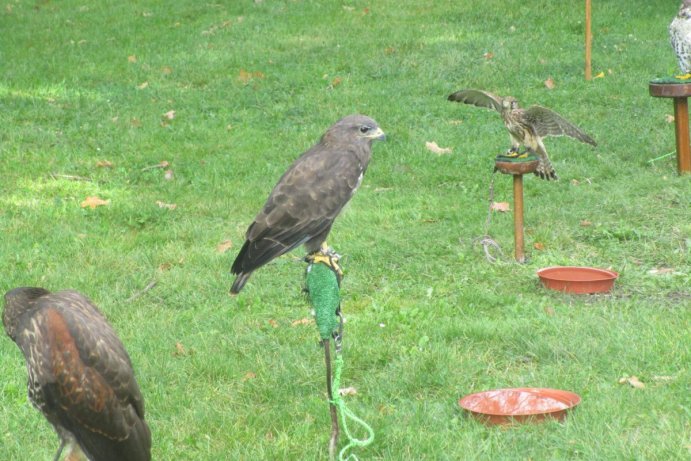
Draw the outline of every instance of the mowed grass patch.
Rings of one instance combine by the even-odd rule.
[[[346,403],[377,432],[374,444],[356,452],[363,459],[681,459],[689,454],[689,309],[691,305],[691,183],[675,173],[674,142],[671,101],[649,97],[646,83],[677,68],[665,31],[678,6],[637,0],[622,9],[614,2],[599,2],[594,11],[593,81],[583,80],[583,5],[509,0],[438,2],[249,1],[218,3],[148,1],[95,5],[74,1],[38,3],[16,0],[0,11],[3,39],[0,93],[0,210],[2,290],[24,285],[81,290],[100,306],[126,344],[145,398],[155,459],[325,459],[330,425],[324,385],[323,355],[314,326],[300,322],[311,314],[302,289],[304,270],[300,249],[257,271],[239,297],[229,297],[230,267],[247,227],[283,171],[337,119],[356,111],[374,117],[387,134],[387,142],[375,144],[373,159],[360,190],[336,222],[329,241],[344,257],[343,309],[346,317],[343,384],[358,390]],[[484,235],[493,157],[510,146],[498,113],[446,101],[447,95],[462,88],[478,88],[551,108],[581,127],[599,143],[597,149],[563,137],[545,140],[560,181],[525,178],[527,265],[512,263],[512,214],[493,212],[488,232],[501,246],[505,257],[490,265],[476,240]],[[460,396],[494,387],[551,386],[580,393],[584,402],[564,422],[490,429],[467,417],[456,405]],[[57,437],[26,397],[24,363],[18,350],[8,338],[0,342],[0,459],[49,459],[57,447]],[[534,274],[538,268],[561,264],[610,267],[621,275],[610,295],[572,296],[543,290]],[[512,202],[511,178],[494,175],[494,200]],[[642,390],[618,383],[621,377],[635,375],[646,385]],[[111,202],[91,210],[80,205],[90,195]],[[453,152],[438,156],[424,147],[431,140]]]

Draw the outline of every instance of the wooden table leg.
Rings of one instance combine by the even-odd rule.
[[[678,169],[679,174],[686,173],[691,173],[691,152],[689,134],[689,119],[687,97],[674,97],[674,104],[675,130]]]
[[[518,263],[525,263],[524,240],[524,222],[523,199],[523,175],[513,175],[514,207],[514,228],[515,250],[515,258]]]

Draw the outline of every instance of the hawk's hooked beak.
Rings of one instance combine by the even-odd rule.
[[[374,140],[384,141],[386,140],[386,136],[384,132],[379,128],[377,126],[376,130],[372,131],[365,136]]]

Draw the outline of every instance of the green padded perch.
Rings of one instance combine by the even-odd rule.
[[[531,151],[521,153],[520,155],[515,155],[509,156],[505,154],[500,154],[496,156],[495,161],[506,162],[518,163],[536,161],[540,159],[535,153]]]
[[[317,262],[315,263],[310,263],[307,269],[306,280],[307,289],[311,304],[315,310],[315,320],[320,336],[322,340],[327,340],[331,338],[333,333],[338,330],[339,322],[337,315],[340,306],[339,283],[337,274],[329,267],[324,263]]]

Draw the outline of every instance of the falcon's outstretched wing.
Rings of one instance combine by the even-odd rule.
[[[597,143],[588,135],[579,128],[555,112],[545,107],[535,105],[525,109],[525,116],[526,120],[534,129],[536,134],[541,137],[550,136],[560,136],[565,135],[596,147]]]
[[[496,110],[496,111],[501,113],[502,109],[502,98],[486,91],[471,89],[466,89],[453,93],[448,96],[448,100],[471,104],[480,107],[484,107]]]

